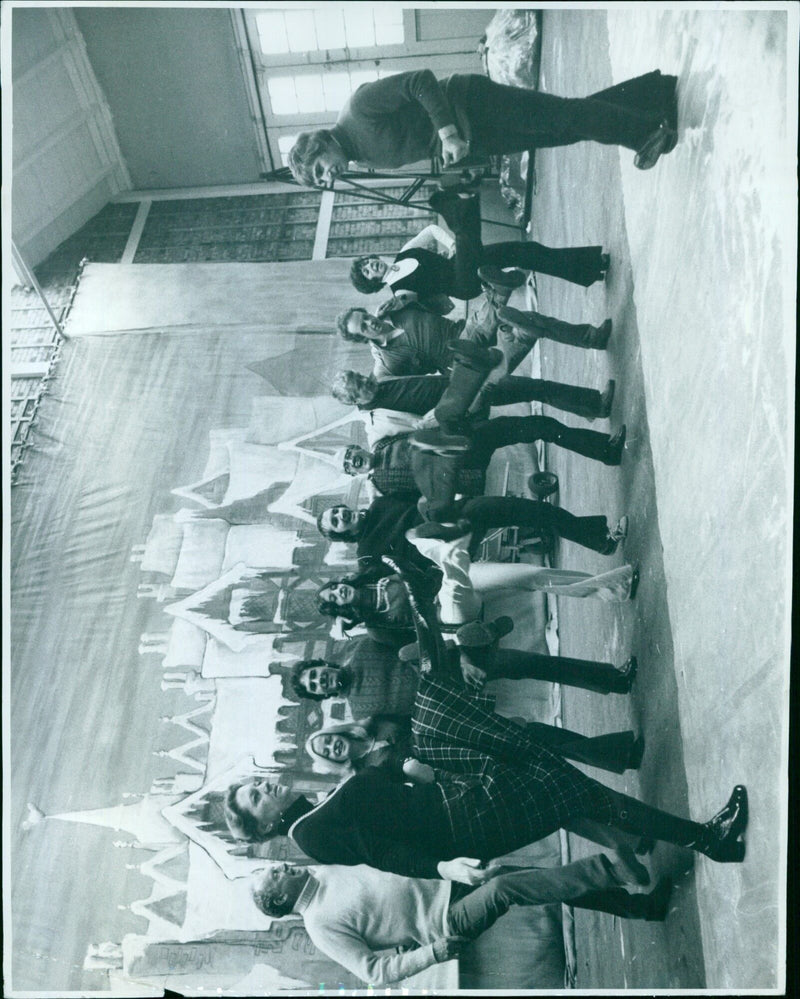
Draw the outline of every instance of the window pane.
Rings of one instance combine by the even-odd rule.
[[[329,6],[313,11],[316,24],[318,45],[322,49],[346,48],[343,13],[341,9]]]
[[[267,80],[271,107],[274,114],[293,114],[298,112],[298,104],[293,77],[274,77]]]
[[[295,87],[297,95],[297,104],[299,112],[316,112],[325,110],[325,98],[323,90],[321,75],[300,75],[295,78]]]
[[[351,81],[348,73],[333,73],[322,76],[327,111],[340,111],[351,94]]]
[[[289,48],[290,52],[304,52],[318,48],[312,10],[292,10],[286,12],[285,17]]]
[[[287,167],[288,163],[288,156],[289,152],[297,140],[297,134],[293,134],[291,135],[282,135],[278,137],[278,147],[282,165]]]
[[[401,8],[386,8],[382,7],[373,10],[373,14],[375,26],[375,39],[377,45],[401,44],[404,40],[403,17],[403,12]]]
[[[375,37],[370,8],[357,6],[353,8],[347,8],[344,12],[346,40],[349,48],[375,46]]]
[[[288,53],[289,48],[283,12],[256,14],[256,21],[261,51],[266,54],[279,54]]]
[[[377,70],[370,70],[366,71],[361,71],[350,73],[351,83],[351,92],[355,92],[356,89],[364,83],[368,82],[372,82],[378,79],[378,74]]]

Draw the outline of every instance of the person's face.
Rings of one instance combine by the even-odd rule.
[[[282,897],[294,902],[299,895],[302,885],[308,874],[308,869],[287,863],[276,863],[264,875],[264,885],[269,886],[273,897],[282,905]]]
[[[351,475],[357,475],[368,471],[371,465],[371,453],[359,447],[353,447],[348,450],[343,466],[345,473]]]
[[[321,519],[321,527],[326,533],[343,538],[354,538],[358,536],[364,513],[363,511],[355,511],[344,505],[338,505],[324,512]]]
[[[346,762],[350,757],[351,744],[346,736],[342,734],[327,734],[315,737],[312,741],[312,745],[316,754],[320,757],[339,763]]]
[[[323,151],[317,156],[312,169],[315,185],[319,187],[330,187],[336,178],[346,170],[348,165],[348,160],[342,149],[336,143],[331,141]]]
[[[382,341],[394,328],[390,322],[378,318],[365,311],[360,310],[353,313],[348,320],[347,325],[348,332],[352,335],[360,335],[374,341]]]
[[[388,269],[387,263],[379,257],[369,257],[361,266],[361,270],[364,277],[368,280],[378,279],[382,281]]]
[[[249,813],[256,821],[263,832],[268,833],[280,820],[283,813],[296,796],[291,789],[281,784],[268,782],[265,778],[253,778],[238,789],[235,796],[237,805],[242,813]]]
[[[357,405],[370,403],[375,395],[377,387],[377,383],[374,378],[366,376],[359,376],[354,383],[354,390],[355,402]]]
[[[350,605],[355,598],[356,592],[353,586],[343,582],[339,582],[322,588],[319,592],[320,600],[332,602],[339,607],[346,607]]]
[[[340,670],[336,667],[322,666],[305,669],[300,675],[300,683],[309,694],[330,697],[336,696],[342,691],[343,681]]]

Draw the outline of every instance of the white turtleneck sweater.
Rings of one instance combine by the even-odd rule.
[[[319,949],[368,984],[386,985],[417,973],[434,964],[433,941],[448,936],[447,919],[451,888],[450,881],[408,878],[361,865],[354,866],[326,865],[311,869],[312,874],[293,909],[302,915],[310,938]],[[377,954],[399,946],[414,948],[405,953]]]

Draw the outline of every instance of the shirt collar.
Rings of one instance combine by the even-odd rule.
[[[304,912],[315,896],[319,888],[319,883],[316,879],[316,869],[310,867],[309,872],[309,876],[293,908],[295,912],[300,913]]]

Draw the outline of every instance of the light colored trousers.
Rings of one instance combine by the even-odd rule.
[[[441,570],[444,578],[438,597],[440,608],[440,621],[446,625],[462,624],[475,620],[479,615],[483,602],[482,596],[505,589],[539,591],[570,597],[591,597],[608,602],[622,601],[628,598],[633,572],[632,566],[628,564],[597,575],[571,570],[540,567],[522,563],[472,562],[467,549],[472,535],[468,534],[453,541],[445,541],[428,538],[409,538],[422,555],[434,562]]]

